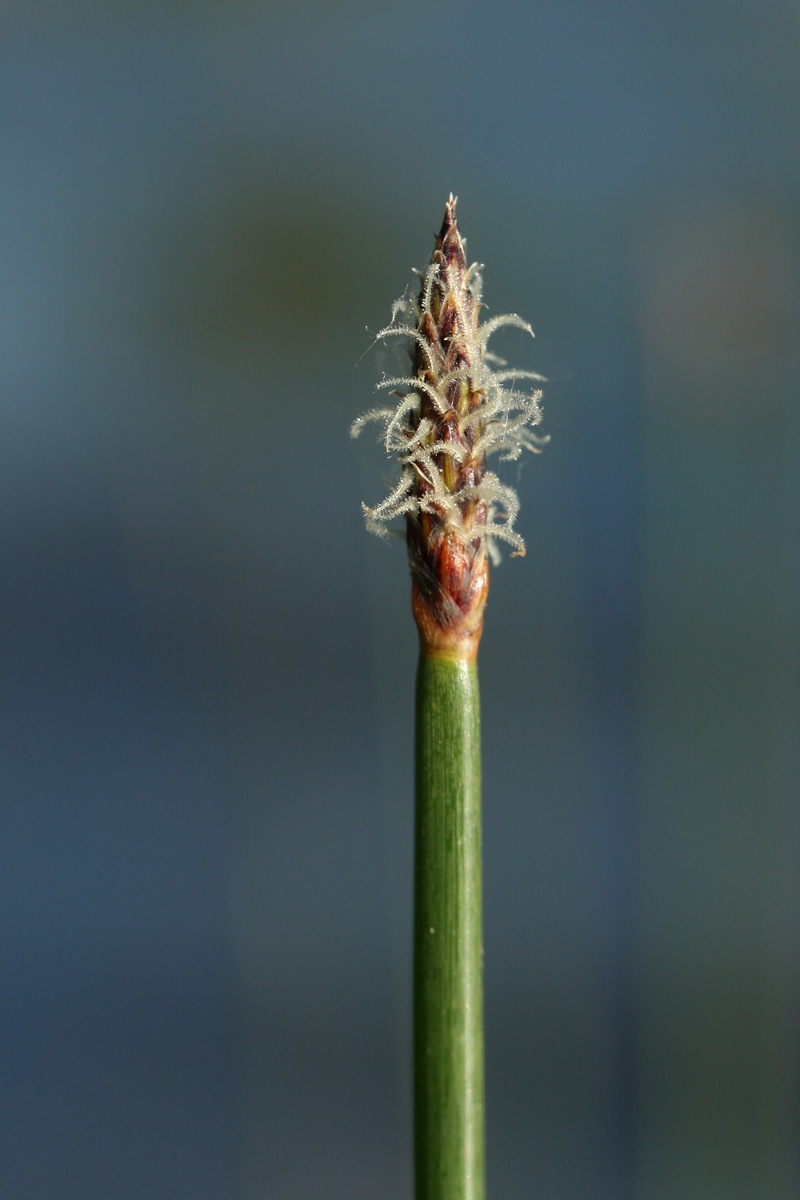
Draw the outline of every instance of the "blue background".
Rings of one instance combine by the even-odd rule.
[[[7,1],[0,16],[0,461],[2,1126],[0,1193],[11,1200],[393,1199],[410,1196],[411,708],[416,649],[403,551],[365,536],[359,503],[382,497],[388,467],[378,447],[346,436],[379,377],[371,337],[430,252],[451,189],[471,255],[484,263],[488,312],[518,311],[534,324],[536,342],[508,330],[495,348],[545,376],[546,453],[506,475],[519,488],[528,555],[495,571],[481,658],[484,758],[489,1195],[500,1200],[789,1200],[800,1192],[798,885],[798,399],[800,22],[790,0],[441,3],[26,3]]]

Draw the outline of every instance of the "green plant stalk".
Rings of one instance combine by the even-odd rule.
[[[416,1200],[484,1200],[484,1060],[483,1037],[480,723],[478,679],[475,662],[459,657],[432,656],[422,651],[417,675],[414,961],[414,1113]]]

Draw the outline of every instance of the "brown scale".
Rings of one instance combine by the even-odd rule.
[[[410,514],[407,519],[407,540],[413,580],[413,607],[422,640],[429,652],[473,657],[477,653],[488,586],[488,568],[485,544],[480,537],[468,538],[454,529],[443,512]],[[438,271],[432,287],[430,309],[423,316],[418,327],[431,356],[417,344],[414,355],[414,374],[435,389],[437,376],[471,366],[468,340],[477,345],[477,307],[467,279],[467,264],[455,217],[455,201],[448,202],[432,260]],[[479,485],[486,470],[485,454],[473,458],[471,451],[481,431],[475,422],[465,431],[461,422],[483,402],[483,393],[472,388],[469,379],[455,379],[446,387],[446,411],[442,412],[423,389],[420,416],[432,421],[432,441],[458,445],[462,451],[461,461],[448,454],[439,452],[433,459],[450,494]],[[457,502],[467,531],[486,524],[486,502],[471,498]],[[470,339],[464,340],[458,317],[459,307],[473,326]],[[431,485],[417,472],[416,491],[421,498],[430,493]]]

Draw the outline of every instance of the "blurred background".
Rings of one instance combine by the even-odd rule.
[[[411,710],[416,648],[403,548],[365,535],[359,503],[381,498],[390,464],[369,437],[350,443],[349,423],[374,401],[374,334],[430,252],[451,189],[471,256],[484,262],[487,311],[523,313],[538,335],[498,334],[496,351],[547,376],[544,455],[507,469],[520,492],[528,555],[495,571],[481,658],[484,715],[488,1185],[496,1200],[788,1200],[800,1194],[798,772],[800,21],[794,0],[541,0],[391,5],[150,0],[73,4],[5,0],[0,17],[0,467],[2,1115],[0,1194],[12,1200],[376,1200],[410,1198]]]

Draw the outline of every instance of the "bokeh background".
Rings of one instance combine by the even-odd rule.
[[[410,1195],[411,703],[416,652],[403,551],[364,534],[359,503],[380,498],[389,466],[378,446],[346,436],[378,377],[372,337],[429,253],[451,189],[472,256],[485,263],[488,311],[524,313],[538,337],[507,331],[495,349],[546,376],[547,453],[515,469],[529,554],[495,571],[481,660],[484,715],[489,1195],[499,1200],[788,1200],[800,1194],[798,796],[800,21],[795,0],[500,0],[496,3],[50,2],[5,1],[0,16],[0,467],[2,1115],[0,1194],[10,1200],[399,1200]]]

